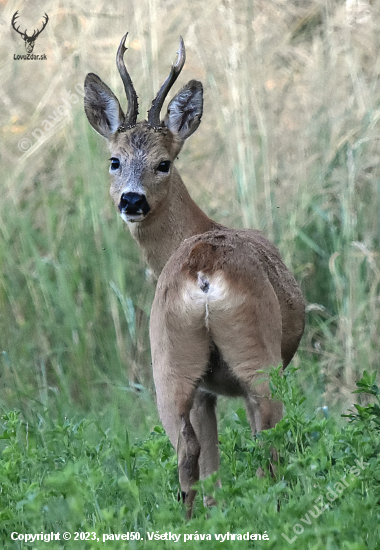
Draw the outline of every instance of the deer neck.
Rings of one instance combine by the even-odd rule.
[[[221,227],[204,213],[193,200],[175,168],[173,168],[172,178],[167,196],[163,205],[157,210],[148,215],[142,222],[128,223],[132,235],[139,245],[149,266],[157,278],[168,260],[184,240],[194,235],[199,234]]]

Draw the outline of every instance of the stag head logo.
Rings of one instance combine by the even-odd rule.
[[[25,43],[25,47],[28,54],[32,53],[34,48],[35,42],[37,38],[46,26],[49,19],[46,13],[44,15],[44,21],[41,29],[36,31],[35,29],[30,37],[27,34],[27,28],[24,32],[20,32],[20,25],[16,28],[15,24],[18,17],[18,11],[16,11],[12,19],[12,26],[15,31],[20,34],[23,39]]]

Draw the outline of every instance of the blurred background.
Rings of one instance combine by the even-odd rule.
[[[139,97],[142,118],[175,59],[180,34],[184,37],[187,53],[187,62],[172,94],[191,78],[203,81],[205,97],[202,125],[182,150],[177,166],[195,201],[214,219],[229,226],[258,228],[274,241],[302,287],[307,303],[307,328],[294,364],[300,367],[298,380],[312,408],[326,406],[341,414],[352,402],[351,392],[363,370],[379,370],[380,292],[380,194],[379,143],[380,95],[380,2],[376,0],[226,0],[194,1],[155,0],[12,1],[0,0],[1,103],[0,304],[0,409],[19,408],[26,417],[32,411],[48,410],[50,415],[93,414],[106,423],[123,424],[127,420],[131,430],[150,429],[157,420],[150,362],[148,323],[154,285],[133,241],[109,198],[108,153],[105,141],[90,128],[83,110],[83,84],[86,73],[95,71],[127,106],[115,59],[121,36],[129,30],[125,60]],[[50,20],[35,42],[33,54],[47,56],[42,61],[16,58],[26,54],[24,40],[10,25],[16,11],[21,32],[41,28],[45,12]]]

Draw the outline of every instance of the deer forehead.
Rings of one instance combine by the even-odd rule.
[[[163,128],[158,131],[153,129],[146,123],[138,123],[135,127],[126,130],[118,132],[110,146],[112,154],[126,160],[130,164],[134,159],[149,164],[154,164],[163,160],[173,160],[177,153],[177,149],[174,136],[168,129]]]

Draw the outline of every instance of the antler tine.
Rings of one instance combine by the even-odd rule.
[[[127,49],[125,46],[125,41],[128,34],[127,32],[123,37],[121,41],[117,52],[116,61],[119,72],[124,85],[124,87],[128,102],[128,109],[125,117],[124,124],[127,126],[134,126],[136,123],[138,112],[138,97],[136,93],[131,79],[129,74],[126,69],[123,57],[125,52]]]
[[[46,26],[49,19],[47,14],[45,12],[44,17],[46,18],[45,21],[44,21],[41,29],[36,31],[34,29],[33,33],[32,38],[37,38],[42,31],[43,31]]]
[[[18,9],[14,14],[12,18],[12,21],[11,22],[13,27],[14,27],[16,20],[18,17]]]
[[[18,13],[18,9],[13,16],[12,19],[12,25],[13,29],[17,32],[22,36],[25,36],[25,33],[19,31],[20,25],[16,28],[15,26],[16,20],[19,16]]]
[[[152,103],[152,107],[148,112],[148,124],[154,128],[158,128],[160,125],[160,113],[162,106],[169,91],[178,77],[184,65],[186,58],[185,46],[182,37],[180,37],[180,42],[177,61],[172,67],[169,75],[160,89]]]

